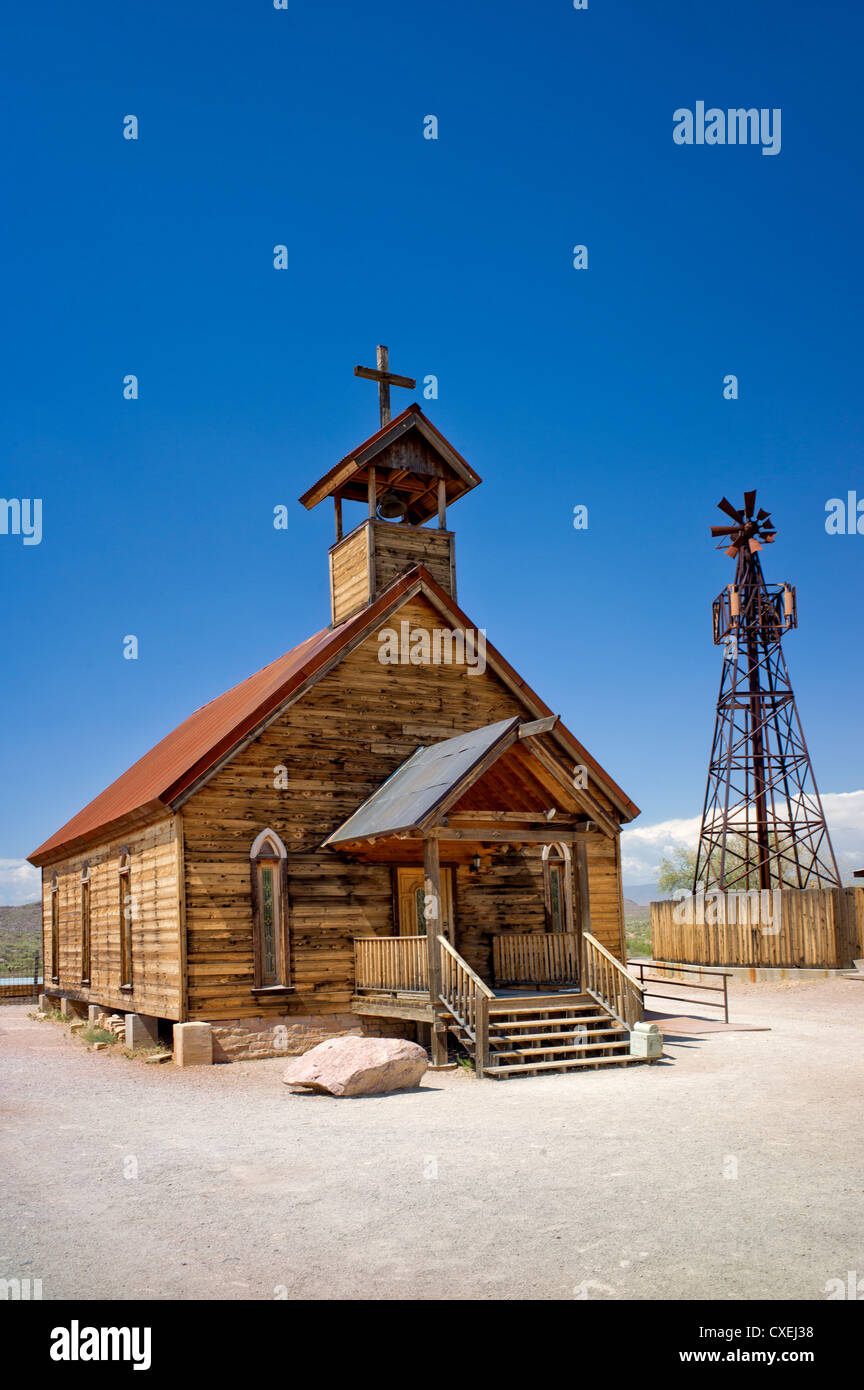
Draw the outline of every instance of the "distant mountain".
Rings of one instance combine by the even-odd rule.
[[[623,902],[625,920],[647,920],[649,915],[649,910],[647,905],[639,903],[628,897],[624,897]]]
[[[42,910],[40,901],[27,904],[11,906],[0,906],[0,970],[23,970],[26,974],[32,968],[34,952],[42,950]]]
[[[631,885],[624,883],[623,888],[624,895],[638,904],[646,905],[659,899],[661,895],[658,892],[656,883],[652,884]]]

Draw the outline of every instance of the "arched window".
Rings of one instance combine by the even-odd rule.
[[[59,884],[58,873],[53,873],[51,880],[51,951],[50,972],[52,983],[59,984]]]
[[[120,856],[119,871],[120,939],[120,989],[131,991],[133,987],[133,957],[132,946],[133,904],[131,888],[131,857],[128,849],[124,849]]]
[[[254,986],[255,990],[286,989],[290,986],[289,971],[287,865],[286,850],[280,838],[268,827],[257,836],[250,850],[250,862],[252,886],[254,961]]]
[[[567,846],[552,844],[543,848],[544,887],[547,922],[547,930],[551,932],[572,932],[572,880],[570,854]]]
[[[81,985],[89,985],[90,981],[91,937],[91,880],[89,863],[85,861],[81,873]]]

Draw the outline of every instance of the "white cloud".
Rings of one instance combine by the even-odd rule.
[[[661,859],[680,847],[695,849],[698,842],[700,816],[676,818],[654,824],[625,829],[622,833],[622,861],[624,881],[632,884],[653,882],[657,876]],[[822,801],[841,875],[844,879],[851,869],[864,868],[864,790],[845,793],[823,793]]]
[[[625,882],[646,883],[656,879],[661,859],[668,856],[677,848],[695,849],[698,842],[701,817],[671,819],[654,825],[638,826],[622,831],[622,868]]]
[[[16,905],[40,900],[41,896],[41,872],[24,860],[6,859],[0,858],[0,905]]]

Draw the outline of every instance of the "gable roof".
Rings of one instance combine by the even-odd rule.
[[[504,745],[521,721],[516,717],[464,733],[416,750],[325,842],[329,847],[372,836],[391,834],[420,826],[446,796],[455,790],[498,744]]]
[[[423,566],[416,566],[393,582],[374,603],[336,627],[324,629],[228,691],[198,709],[27,857],[37,867],[60,853],[71,853],[97,840],[105,840],[133,819],[143,822],[176,809],[204,777],[212,773],[245,742],[255,736],[289,699],[319,678],[359,643],[382,618],[420,592],[465,630],[475,626]],[[628,821],[639,814],[639,809],[560,722],[553,733],[578,762],[588,766],[595,780]],[[510,684],[537,717],[553,713],[487,640],[486,665]]]
[[[433,484],[438,476],[444,479],[448,506],[481,483],[482,479],[424,414],[416,401],[344,457],[299,498],[300,503],[309,510],[331,495],[364,502],[367,497],[369,468],[377,462],[386,468],[389,460],[393,476],[387,481],[393,486],[401,474],[425,474]],[[422,495],[422,484],[421,493],[412,504],[412,522],[420,524],[437,513],[437,497],[433,491],[427,496]],[[412,447],[413,457],[407,459],[400,442],[412,434],[417,436]]]

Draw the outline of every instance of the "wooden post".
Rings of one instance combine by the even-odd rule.
[[[577,949],[580,973],[580,983],[584,988],[583,934],[591,931],[587,846],[584,842],[575,842],[572,848],[572,859],[574,871],[574,890],[576,914]]]
[[[439,478],[438,483],[438,527],[442,530],[446,530],[446,484],[444,478]]]
[[[424,836],[423,844],[424,864],[424,906],[433,905],[431,913],[426,915],[429,991],[434,1013],[437,1009],[441,991],[441,971],[439,941],[441,930],[441,896],[439,846],[437,836]],[[433,1020],[431,1032],[431,1063],[432,1067],[446,1065],[447,1059],[446,1030],[437,1021],[437,1015]]]
[[[338,496],[334,496],[335,523],[336,533],[336,542],[342,541],[343,533],[342,504],[342,499]]]
[[[368,492],[369,516],[371,520],[375,520],[377,513],[377,498],[376,469],[372,465],[369,470],[368,481]]]
[[[34,962],[33,966],[34,974],[34,995],[38,1000],[39,990],[39,953],[38,951],[34,953]]]
[[[489,1001],[485,994],[478,994],[476,1018],[475,1039],[475,1073],[478,1079],[482,1079],[489,1052]]]

